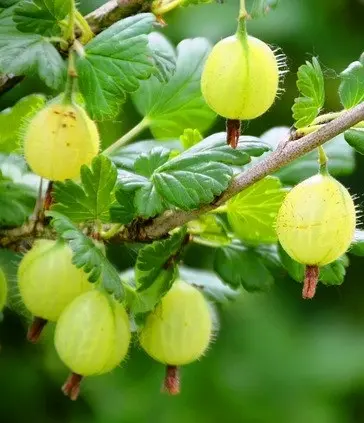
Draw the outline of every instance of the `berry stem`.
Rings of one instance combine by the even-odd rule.
[[[74,55],[75,53],[72,47],[69,52],[68,64],[67,79],[65,89],[64,98],[63,100],[64,104],[71,104],[73,101],[73,94],[75,90],[75,83],[77,76],[78,78],[77,71],[75,65]]]
[[[64,35],[65,40],[72,44],[75,38],[74,29],[75,29],[76,15],[76,11],[75,0],[71,0],[70,3],[70,10],[68,18],[68,23],[67,28]]]
[[[328,173],[328,168],[327,163],[328,165],[328,159],[326,154],[322,146],[319,146],[318,148],[319,160],[318,158],[319,166],[319,173],[323,175],[327,175]]]
[[[243,44],[244,48],[247,48],[247,38],[246,21],[249,16],[246,9],[245,4],[245,0],[240,0],[240,7],[238,21],[238,26],[236,34]]]
[[[163,388],[163,391],[169,394],[170,395],[178,395],[180,392],[180,379],[179,370],[177,366],[167,365],[166,367],[166,371]]]
[[[46,325],[48,321],[42,318],[38,317],[34,317],[33,321],[30,326],[27,333],[27,339],[28,341],[33,343],[37,343],[43,330]]]
[[[105,156],[111,155],[134,138],[136,136],[149,126],[149,122],[147,118],[145,118],[140,122],[128,132],[104,150],[102,154],[107,155]]]
[[[172,10],[177,7],[181,4],[182,0],[157,0],[153,2],[151,10],[155,15],[160,16]]]
[[[62,387],[62,390],[64,394],[74,401],[78,398],[80,391],[80,384],[83,378],[84,377],[80,375],[75,373],[71,373]]]
[[[307,265],[305,271],[304,287],[303,288],[302,295],[303,299],[311,299],[315,296],[316,290],[317,285],[319,277],[319,267],[315,265],[313,266]]]
[[[87,21],[81,13],[76,9],[75,12],[75,22],[78,27],[81,31],[82,34],[80,38],[81,43],[84,44],[88,43],[94,36],[94,34],[91,29]]]
[[[241,122],[238,120],[233,120],[229,119],[226,121],[227,139],[227,144],[231,146],[232,148],[236,149],[237,147],[240,135],[241,127]]]

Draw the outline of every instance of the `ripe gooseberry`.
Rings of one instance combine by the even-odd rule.
[[[20,293],[22,300],[27,308],[35,317],[34,321],[28,332],[28,339],[33,342],[37,341],[42,329],[47,321],[56,321],[66,306],[75,298],[81,294],[92,289],[93,285],[88,282],[88,276],[82,269],[78,269],[72,262],[72,252],[69,246],[62,241],[58,241],[41,239],[36,241],[30,251],[26,253],[20,263],[18,270],[18,284]]]
[[[83,108],[74,104],[52,104],[39,111],[36,115],[30,122],[25,134],[24,145],[24,152],[26,160],[33,172],[44,178],[54,181],[62,181],[66,179],[74,179],[79,177],[80,173],[80,169],[83,164],[89,165],[92,160],[98,153],[100,140],[97,128],[95,124],[89,117]]]
[[[273,52],[267,44],[256,38],[248,36],[245,42],[240,39],[238,35],[233,35],[222,40],[215,45],[207,59],[203,72],[201,82],[202,93],[208,105],[218,114],[228,119],[235,120],[248,120],[253,119],[265,113],[272,105],[277,93],[279,82],[279,64]]]
[[[303,298],[310,298],[314,297],[318,276],[318,267],[326,265],[334,261],[347,251],[353,238],[356,224],[356,213],[354,203],[347,189],[335,179],[327,174],[318,174],[305,180],[293,188],[287,195],[278,213],[276,229],[279,240],[285,251],[296,261],[306,265],[306,275],[303,293]]]
[[[140,343],[142,347],[151,357],[167,366],[165,385],[166,391],[176,395],[179,391],[177,366],[188,364],[200,358],[207,349],[211,339],[213,326],[211,312],[208,303],[198,289],[182,281],[176,281],[170,290],[162,299],[153,312],[148,315],[145,324],[140,333]]]
[[[61,315],[57,323],[54,340],[56,349],[60,358],[73,373],[66,382],[63,388],[64,393],[72,399],[76,399],[78,395],[80,382],[83,376],[88,376],[106,373],[114,369],[126,356],[130,341],[130,328],[128,316],[123,306],[104,293],[96,289],[78,297],[68,305]]]

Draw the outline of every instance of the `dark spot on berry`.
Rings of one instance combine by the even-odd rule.
[[[68,142],[67,141],[66,146],[70,146],[70,143]]]
[[[66,122],[65,124],[64,122],[62,125],[63,128],[66,128],[67,126]]]

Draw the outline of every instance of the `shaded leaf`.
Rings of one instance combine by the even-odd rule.
[[[351,129],[346,131],[345,130],[344,137],[346,142],[360,154],[364,155],[364,129]]]
[[[339,94],[342,105],[347,109],[349,109],[357,105],[364,100],[364,52],[359,60],[352,63],[340,74],[341,82],[339,89]]]
[[[134,195],[129,192],[123,190],[120,188],[116,190],[115,195],[117,202],[112,205],[110,209],[110,216],[111,222],[115,223],[128,224],[134,219],[135,215],[134,199]]]
[[[152,32],[149,36],[149,47],[151,51],[155,66],[154,73],[158,80],[162,82],[167,82],[174,73],[176,68],[176,56],[175,51],[172,45],[165,36],[161,34],[156,32]]]

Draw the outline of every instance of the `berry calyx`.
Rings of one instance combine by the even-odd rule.
[[[62,241],[45,240],[43,239],[35,241],[31,250],[25,254],[19,265],[18,272],[18,283],[20,294],[25,305],[30,312],[36,317],[33,324],[28,333],[28,337],[31,341],[35,342],[38,338],[42,329],[47,321],[56,321],[66,306],[75,298],[81,294],[92,289],[93,285],[89,283],[87,275],[82,269],[78,269],[72,262],[72,252],[69,246]]]
[[[183,281],[176,281],[171,289],[162,299],[153,312],[148,315],[144,326],[140,333],[140,343],[142,347],[151,357],[167,366],[167,372],[165,382],[165,389],[172,394],[178,392],[178,375],[177,371],[170,372],[177,366],[188,364],[200,358],[206,351],[210,342],[213,328],[211,313],[207,302],[199,290]]]
[[[128,316],[123,306],[111,298],[105,293],[96,289],[80,296],[67,306],[61,315],[57,323],[54,342],[59,357],[73,373],[64,386],[63,391],[73,399],[77,397],[79,390],[79,384],[82,377],[106,373],[114,369],[126,356],[130,341],[130,330]]]
[[[354,203],[347,189],[335,179],[326,173],[320,173],[300,183],[289,192],[282,204],[277,217],[277,234],[280,242],[285,251],[297,262],[307,265],[304,290],[303,294],[304,298],[312,298],[315,293],[315,288],[318,277],[318,267],[326,265],[334,261],[347,251],[353,239],[356,223],[356,213]]]
[[[238,35],[233,35],[222,40],[215,45],[207,60],[202,74],[201,85],[203,95],[208,105],[218,114],[230,120],[248,120],[253,119],[265,113],[272,105],[277,93],[279,82],[279,68],[277,60],[272,50],[262,41],[249,35],[244,43]]]
[[[83,164],[89,165],[94,157],[98,154],[100,140],[97,128],[95,124],[89,117],[83,108],[74,104],[52,104],[39,111],[36,115],[30,122],[25,134],[24,145],[24,152],[26,160],[33,172],[46,179],[57,181],[62,181],[66,179],[74,179],[79,177],[80,173],[80,169]]]

